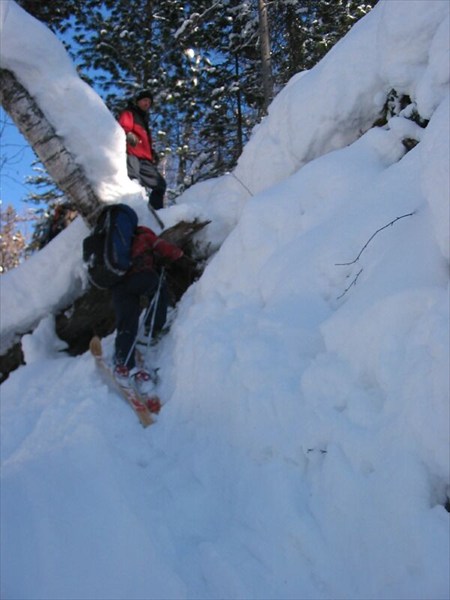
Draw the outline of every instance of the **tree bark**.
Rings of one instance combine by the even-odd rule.
[[[266,0],[258,0],[259,24],[259,30],[261,54],[262,71],[264,102],[263,108],[265,115],[273,96],[273,82],[271,58],[271,49],[267,7]]]
[[[93,225],[102,205],[81,167],[77,164],[73,155],[65,148],[63,140],[56,134],[55,130],[35,101],[10,71],[0,68],[0,101],[4,109],[10,116],[20,131],[27,140],[57,185],[71,200],[89,226]]]
[[[238,157],[242,154],[243,148],[243,127],[242,104],[242,97],[239,76],[240,78],[239,67],[239,55],[236,51],[235,56],[235,70],[236,86],[237,90],[236,94],[237,110],[237,145],[236,156]]]

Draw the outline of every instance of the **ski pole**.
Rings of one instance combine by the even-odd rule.
[[[153,332],[156,315],[156,311],[162,285],[164,274],[164,268],[163,266],[161,273],[158,284],[157,290],[153,298],[145,312],[143,320],[141,325],[138,329],[136,336],[128,354],[125,364],[127,364],[131,356],[134,351],[141,331],[144,326],[145,329],[145,322],[149,315],[151,310],[153,310],[149,340],[151,339]],[[149,345],[147,343],[147,351]]]
[[[165,227],[163,222],[151,205],[149,203],[148,207],[150,211],[154,217],[158,224],[161,228],[161,230],[164,230],[164,226]]]
[[[127,356],[125,363],[127,365],[130,358],[135,349],[137,342],[142,330],[145,326],[145,321],[153,307],[155,302],[155,297],[154,297],[149,305],[146,310],[142,322],[138,328],[138,330],[135,338]]]
[[[158,307],[162,286],[164,280],[165,274],[165,268],[162,266],[159,280],[158,287],[153,299],[154,306],[153,311],[148,338],[144,362],[146,362],[149,349],[151,341],[153,337],[154,330],[156,318],[156,314]]]
[[[153,299],[155,302],[155,308],[152,315],[152,319],[151,321],[149,337],[151,338],[153,335],[154,328],[156,317],[156,313],[157,307],[159,300],[160,295],[163,281],[165,274],[165,269],[166,268],[162,267],[157,290]]]

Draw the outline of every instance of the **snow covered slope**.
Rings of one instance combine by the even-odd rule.
[[[202,277],[180,301],[170,330],[157,350],[164,407],[156,425],[142,431],[130,409],[102,384],[89,355],[71,359],[61,353],[50,316],[24,342],[27,363],[1,386],[2,432],[2,595],[9,599],[164,599],[444,599],[449,597],[449,473],[448,322],[449,4],[445,1],[380,2],[313,71],[295,78],[278,96],[244,152],[234,175],[196,186],[183,195],[182,203],[165,213],[168,219],[184,214],[214,217],[209,239],[222,246]],[[429,126],[421,128],[401,114],[384,128],[368,128],[390,89],[409,95]],[[407,154],[401,140],[412,136],[420,142]],[[104,345],[111,351],[112,337]]]

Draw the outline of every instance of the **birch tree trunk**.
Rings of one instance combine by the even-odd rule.
[[[266,0],[258,0],[259,24],[259,30],[261,54],[262,72],[263,85],[264,101],[263,110],[266,115],[269,104],[273,97],[273,83],[271,57],[270,33],[269,31],[268,16]]]
[[[76,162],[74,156],[64,147],[64,142],[56,133],[53,127],[35,101],[10,71],[0,68],[0,100],[4,109],[10,116],[22,134],[27,140],[57,185],[70,199],[88,225],[92,226],[101,207],[101,203],[82,169]]]

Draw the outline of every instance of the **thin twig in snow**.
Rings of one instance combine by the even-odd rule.
[[[356,263],[359,259],[363,252],[367,247],[374,237],[380,232],[388,227],[393,225],[397,221],[406,217],[412,216],[417,212],[415,211],[404,215],[399,216],[389,223],[375,231],[373,235],[369,239],[363,247],[357,256],[353,261],[345,263],[335,263],[336,266],[349,266]]]
[[[337,297],[337,300],[341,299],[351,288],[352,286],[356,285],[356,283],[359,277],[363,271],[363,268],[360,269],[360,270],[347,288],[346,288],[342,294]]]
[[[254,195],[248,187],[244,184],[240,178],[236,176],[233,172],[229,172],[230,175],[236,179],[249,194],[250,196],[254,196]]]

